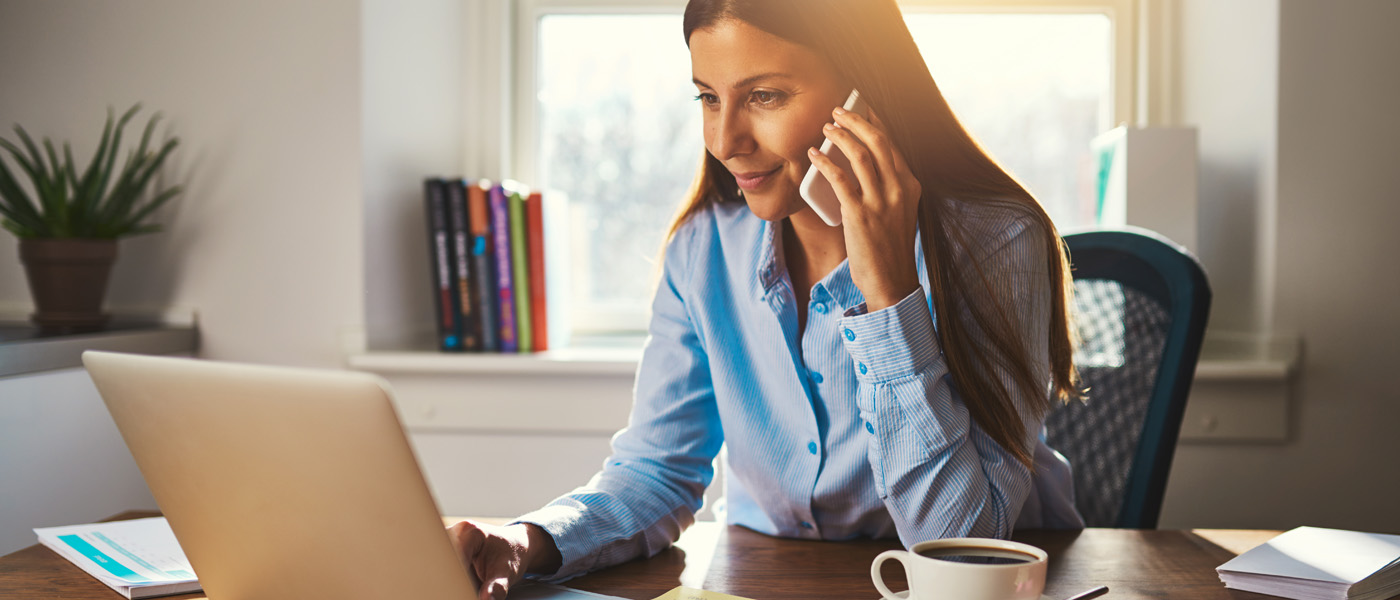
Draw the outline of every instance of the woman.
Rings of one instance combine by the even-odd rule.
[[[1014,527],[1078,527],[1067,465],[1038,438],[1051,401],[1076,395],[1067,308],[1066,263],[1055,229],[1037,202],[983,152],[960,126],[935,86],[893,0],[690,0],[683,23],[704,122],[705,158],[687,204],[671,229],[629,426],[613,439],[613,455],[589,484],[503,528],[463,522],[450,531],[466,562],[483,580],[481,598],[498,598],[527,571],[555,581],[663,550],[694,520],[721,444],[727,444],[724,519],[772,535],[819,539],[898,536],[907,547],[920,540],[956,536],[1008,537]],[[843,225],[829,228],[800,198],[797,187],[812,163],[831,181],[840,199]],[[872,107],[870,119],[837,109],[854,87]],[[814,149],[829,137],[852,161],[845,171]]]

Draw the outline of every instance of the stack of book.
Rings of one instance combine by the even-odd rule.
[[[469,181],[459,178],[428,178],[424,185],[439,349],[443,351],[525,353],[548,350],[548,334],[545,269],[543,196],[511,181],[494,183],[488,180]]]
[[[1227,588],[1301,600],[1382,600],[1400,595],[1400,535],[1393,535],[1300,526],[1240,555],[1217,568],[1218,575]]]

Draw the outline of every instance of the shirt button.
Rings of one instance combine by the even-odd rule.
[[[823,314],[827,313],[828,307],[823,303],[818,303],[813,303],[812,308],[813,311],[819,314]]]
[[[820,385],[823,381],[823,377],[820,373],[816,372],[810,372],[810,376],[813,382]]]
[[[848,328],[844,330],[844,334],[845,338],[849,341],[854,341],[855,337],[856,337],[853,331]]]
[[[802,521],[801,523],[800,521],[800,526],[805,529],[811,529],[813,528],[812,524],[806,521]]]
[[[867,374],[868,370],[867,366],[862,362],[858,364],[858,369],[861,374]]]
[[[817,444],[814,442],[809,442],[807,447],[810,453],[814,455],[817,454],[818,450]]]
[[[868,433],[873,434],[875,433],[875,430],[872,424],[868,422],[864,425]]]

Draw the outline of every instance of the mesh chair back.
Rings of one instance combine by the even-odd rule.
[[[1146,230],[1092,232],[1066,236],[1074,271],[1076,322],[1081,339],[1075,358],[1089,398],[1058,407],[1046,419],[1048,443],[1069,458],[1074,470],[1076,505],[1089,526],[1141,528],[1155,528],[1178,433],[1209,310],[1210,292],[1203,272],[1194,259],[1180,247]]]

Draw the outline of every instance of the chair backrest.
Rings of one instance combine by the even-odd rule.
[[[1064,237],[1070,253],[1075,289],[1075,317],[1081,340],[1075,358],[1087,393],[1087,401],[1055,407],[1047,418],[1047,440],[1051,446],[1067,456],[1073,468],[1077,508],[1089,526],[1152,529],[1156,526],[1184,410],[1206,326],[1212,296],[1203,270],[1194,258],[1181,247],[1143,228],[1073,234]]]

